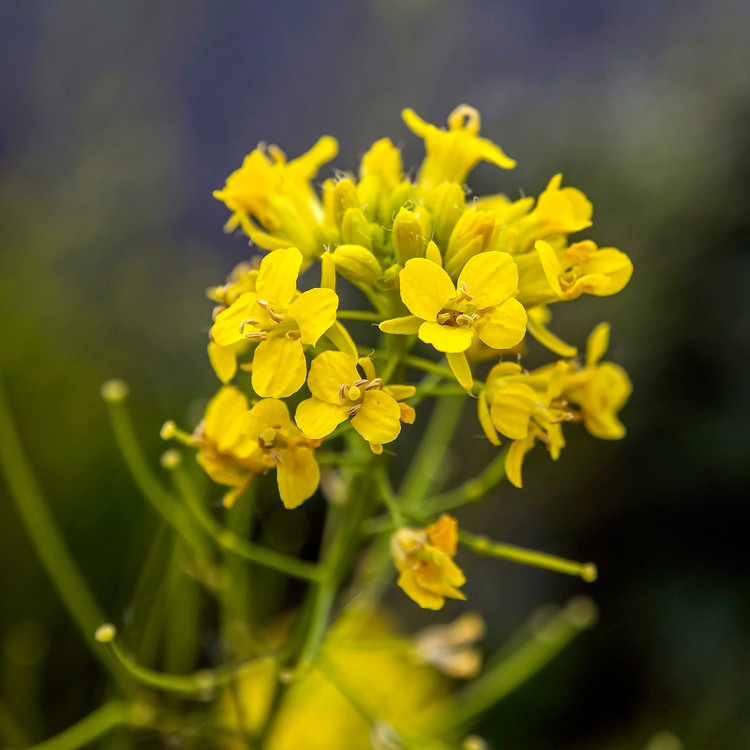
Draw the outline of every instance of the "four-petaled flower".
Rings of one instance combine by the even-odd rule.
[[[467,390],[472,389],[473,379],[464,353],[477,337],[490,348],[500,350],[511,348],[520,342],[525,334],[527,318],[524,308],[514,297],[517,292],[518,272],[511,256],[500,251],[488,251],[475,256],[466,263],[455,286],[447,272],[428,256],[440,257],[433,242],[427,249],[428,257],[409,260],[400,274],[400,295],[411,315],[384,321],[379,328],[386,333],[407,334],[418,333],[419,339],[445,354],[457,380]]]
[[[413,408],[398,402],[415,394],[416,389],[412,386],[387,386],[377,377],[371,360],[365,357],[356,361],[363,373],[358,372],[355,362],[342,352],[327,351],[315,358],[311,364],[308,383],[312,396],[299,404],[295,417],[297,424],[308,438],[321,439],[327,436],[341,423],[351,417],[354,429],[368,442],[375,453],[382,453],[382,445],[396,439],[400,433],[402,421],[412,423],[414,418]]]
[[[339,297],[330,289],[317,287],[297,295],[296,283],[303,260],[302,255],[296,248],[274,250],[262,259],[255,285],[255,291],[242,294],[232,305],[219,312],[211,329],[211,339],[223,348],[247,340],[259,342],[254,354],[252,368],[252,384],[255,391],[260,397],[283,398],[292,395],[304,385],[307,369],[304,346],[314,346],[325,332],[335,324]]]
[[[395,532],[391,540],[391,551],[394,562],[400,574],[397,583],[407,595],[423,608],[436,610],[442,608],[446,597],[464,600],[466,596],[457,589],[465,583],[465,577],[453,560],[456,554],[458,537],[456,519],[448,515],[442,515],[436,522],[424,528],[418,529],[404,527]]]

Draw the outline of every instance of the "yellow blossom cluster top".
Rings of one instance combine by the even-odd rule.
[[[323,136],[307,153],[290,161],[278,147],[263,145],[252,151],[215,195],[231,213],[226,229],[245,232],[256,255],[233,270],[225,284],[208,291],[215,304],[207,354],[222,386],[208,405],[204,420],[192,436],[200,464],[213,480],[229,488],[224,501],[229,506],[258,475],[275,469],[281,501],[288,508],[296,507],[316,493],[321,476],[320,459],[343,433],[362,437],[378,461],[400,448],[391,445],[416,417],[415,406],[433,395],[415,371],[423,370],[442,380],[443,394],[453,390],[476,397],[479,423],[493,446],[509,441],[504,467],[511,482],[520,488],[523,457],[538,442],[556,459],[564,445],[563,423],[580,422],[596,438],[617,439],[625,433],[617,416],[632,388],[624,370],[603,360],[610,331],[603,323],[592,332],[584,357],[549,329],[550,306],[586,295],[607,296],[618,293],[629,281],[633,266],[625,252],[572,236],[592,226],[592,205],[583,193],[554,175],[539,197],[469,196],[465,181],[480,161],[508,170],[516,164],[497,145],[480,136],[480,115],[464,104],[449,115],[446,129],[431,125],[407,108],[402,116],[409,129],[424,141],[425,157],[418,171],[405,170],[399,149],[387,138],[377,141],[363,156],[356,174],[319,175],[323,166],[338,154],[335,139]],[[446,516],[424,529],[401,528],[391,544],[403,589],[424,607],[439,607],[445,597],[461,597],[462,574],[452,561],[456,540],[453,518]],[[529,372],[522,363],[529,335],[561,359]],[[345,309],[341,299],[365,298],[367,309]]]

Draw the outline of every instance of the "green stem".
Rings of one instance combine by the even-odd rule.
[[[438,473],[455,431],[460,421],[464,404],[463,400],[444,399],[436,402],[428,425],[424,432],[417,451],[412,459],[409,470],[401,485],[399,493],[402,507],[408,510],[418,504],[430,491],[433,485],[439,478]]]
[[[78,568],[49,510],[24,453],[1,386],[0,388],[0,468],[5,476],[18,512],[39,558],[68,611],[95,657],[106,667],[123,689],[127,689],[127,683],[106,653],[93,639],[95,628],[106,619]]]
[[[441,365],[430,360],[424,358],[413,356],[408,356],[404,358],[404,362],[408,367],[439,375],[451,381],[455,381],[455,377],[451,369],[445,365]]]
[[[585,597],[577,597],[572,600],[558,613],[537,629],[533,636],[511,654],[456,695],[452,705],[435,711],[436,731],[443,733],[467,726],[477,717],[533,677],[582,631],[592,626],[596,618],[596,608],[592,601]]]
[[[380,466],[376,472],[374,478],[379,497],[386,507],[390,515],[394,528],[398,528],[404,525],[404,517],[390,482],[386,467]]]
[[[350,320],[371,322],[378,323],[382,322],[383,316],[376,312],[372,312],[359,310],[339,310],[337,313],[337,318],[343,320]]]
[[[76,750],[98,739],[118,726],[128,723],[128,705],[121,701],[112,701],[100,707],[78,722],[54,737],[32,746],[27,750]]]
[[[178,466],[175,470],[175,479],[188,509],[207,534],[212,538],[219,548],[255,563],[275,569],[292,577],[310,581],[320,580],[321,572],[317,565],[284,554],[271,549],[253,544],[243,539],[229,529],[225,528],[207,509],[195,493],[189,478],[182,468]]]
[[[459,534],[459,541],[470,548],[477,554],[503,559],[522,564],[582,578],[585,582],[593,582],[597,576],[597,567],[592,563],[580,563],[545,553],[507,544],[495,542],[486,537],[469,533],[462,530]]]
[[[114,626],[107,624],[99,627],[96,634],[99,641],[106,645],[119,664],[134,678],[143,685],[165,692],[201,700],[212,697],[217,689],[228,684],[258,660],[241,660],[210,669],[201,670],[190,674],[172,674],[149,669],[134,662],[123,652],[118,643],[114,640],[116,633]],[[267,656],[259,658],[270,658]]]
[[[478,476],[465,482],[458,487],[446,492],[424,500],[420,506],[420,515],[428,516],[448,511],[466,504],[480,501],[487,493],[505,478],[505,464],[506,450],[497,455]]]
[[[207,552],[204,542],[179,505],[176,499],[166,490],[153,472],[137,439],[125,403],[127,396],[127,389],[124,383],[117,381],[109,381],[102,386],[102,395],[107,405],[115,439],[136,484],[157,513],[164,519],[195,553],[199,559],[205,559]]]

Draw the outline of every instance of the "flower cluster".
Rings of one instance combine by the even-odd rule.
[[[258,146],[215,195],[232,212],[226,230],[241,230],[265,256],[235,267],[225,284],[208,291],[215,304],[207,354],[222,385],[192,438],[201,464],[214,481],[231,488],[224,500],[229,505],[259,474],[275,470],[281,500],[288,509],[296,507],[316,493],[321,475],[318,457],[343,433],[360,436],[372,451],[372,462],[416,419],[415,405],[431,394],[420,382],[406,384],[415,369],[444,374],[444,385],[477,397],[479,422],[492,445],[510,440],[504,464],[510,481],[520,488],[523,457],[539,441],[556,460],[564,444],[563,422],[581,422],[596,438],[617,439],[625,433],[617,415],[632,390],[624,370],[601,360],[607,348],[609,328],[603,323],[591,334],[584,360],[549,328],[550,306],[586,295],[606,296],[618,293],[629,281],[633,266],[624,252],[570,236],[592,226],[592,205],[583,193],[554,176],[540,195],[513,200],[501,194],[467,199],[466,178],[480,161],[508,170],[516,164],[497,145],[480,136],[479,112],[463,104],[449,116],[447,130],[428,124],[410,109],[402,113],[408,129],[423,139],[426,155],[416,174],[404,169],[400,152],[389,139],[378,140],[363,156],[357,174],[338,173],[317,183],[319,170],[338,153],[335,139],[323,136],[305,155],[289,160],[277,146]],[[438,608],[447,597],[459,597],[463,576],[452,560],[456,542],[455,521],[447,516],[422,529],[398,528],[391,544],[402,587],[420,606]],[[562,359],[529,372],[522,363],[529,335]],[[341,309],[350,292],[338,284],[341,277],[362,293],[370,306],[366,311]],[[355,342],[350,321],[367,321],[374,325]]]

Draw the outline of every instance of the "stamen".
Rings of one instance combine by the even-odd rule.
[[[376,389],[381,391],[384,385],[382,378],[378,377],[369,382],[365,387],[365,390],[372,390]]]
[[[244,333],[244,337],[248,339],[257,339],[263,341],[267,340],[267,333],[263,331],[258,332],[253,332],[245,334]]]
[[[447,324],[451,321],[453,317],[450,312],[442,312],[437,315],[437,322],[443,325]]]
[[[244,330],[246,326],[250,325],[251,326],[255,326],[259,325],[259,321],[256,319],[249,318],[242,321],[239,326],[239,333],[244,335]]]
[[[455,321],[458,326],[465,327],[473,327],[474,323],[475,323],[479,316],[476,314],[470,315],[462,313],[456,317]]]
[[[339,393],[339,398],[340,402],[342,402],[346,399],[348,390],[349,390],[349,386],[345,383],[340,386]]]
[[[356,381],[353,384],[354,387],[358,387],[365,386],[369,381],[366,379],[360,379]]]
[[[256,301],[259,306],[266,310],[266,311],[269,316],[274,322],[279,323],[283,320],[283,316],[273,311],[268,301],[258,298]]]
[[[464,300],[469,301],[473,300],[474,296],[468,292],[468,290],[465,281],[459,281],[458,290],[459,294],[458,301]]]
[[[361,404],[355,404],[347,410],[347,412],[350,417],[354,417],[359,411],[361,408]]]

